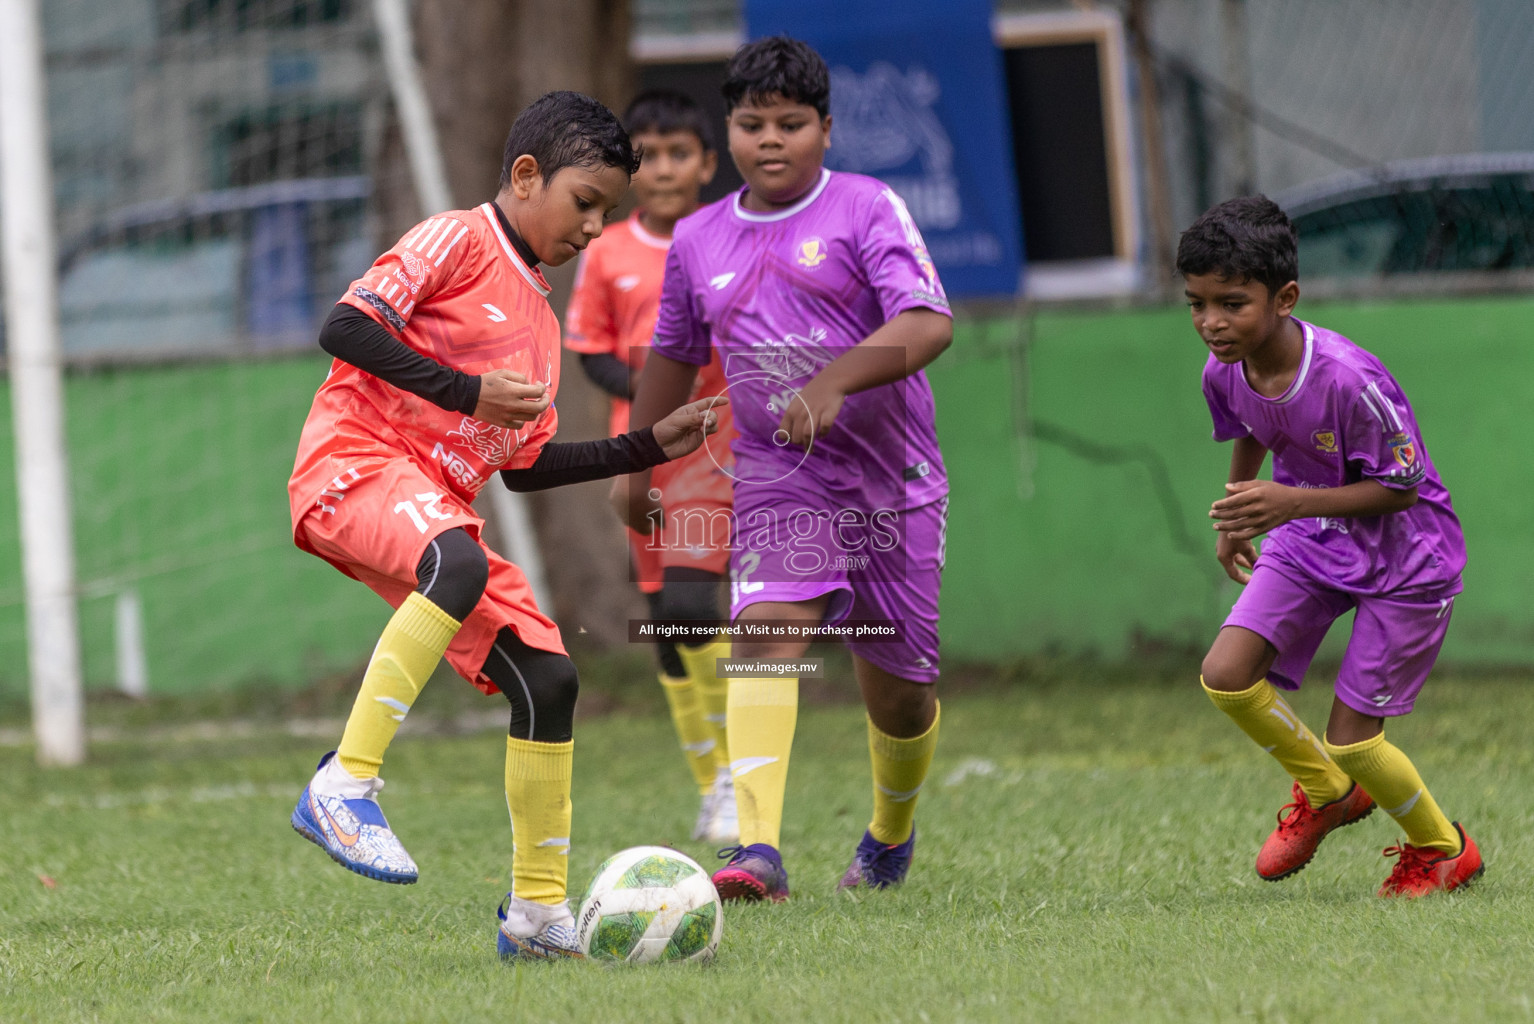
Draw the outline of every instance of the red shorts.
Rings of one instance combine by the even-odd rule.
[[[731,505],[708,501],[682,501],[677,503],[663,502],[663,528],[658,536],[646,536],[631,530],[627,531],[633,563],[634,578],[641,593],[650,594],[661,591],[665,567],[679,566],[700,569],[723,577],[727,573],[730,559]]]
[[[456,672],[489,695],[500,691],[481,671],[499,630],[509,626],[529,647],[565,654],[558,627],[538,609],[523,571],[484,545],[481,536],[483,521],[410,458],[396,457],[354,463],[341,480],[346,484],[340,498],[331,496],[305,513],[295,527],[295,542],[366,585],[397,609],[417,587],[416,568],[430,540],[449,530],[462,527],[482,545],[490,568],[485,592],[452,641],[444,657]]]
[[[664,513],[664,528],[659,536],[647,536],[628,530],[634,580],[642,593],[651,594],[661,591],[665,567],[679,566],[700,569],[723,577],[728,570],[731,541],[731,510],[733,498],[732,456],[728,445],[716,435],[695,453],[655,467],[651,475],[651,488],[660,491],[659,499]]]

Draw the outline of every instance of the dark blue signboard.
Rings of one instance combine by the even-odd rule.
[[[1012,167],[1001,56],[991,37],[992,0],[746,0],[749,37],[786,34],[810,43],[822,54],[831,70],[832,145],[826,163],[833,169],[869,174],[886,182],[902,196],[922,232],[948,293],[955,296],[1010,295],[1018,291],[1022,260],[1015,178]]]

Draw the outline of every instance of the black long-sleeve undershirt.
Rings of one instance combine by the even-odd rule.
[[[480,392],[480,378],[437,362],[406,345],[365,312],[346,303],[338,303],[322,326],[319,337],[320,347],[329,354],[363,370],[393,386],[421,397],[444,409],[471,415],[477,406]]]
[[[326,352],[373,375],[391,385],[417,395],[445,409],[471,415],[478,403],[480,378],[436,362],[399,341],[368,314],[343,302],[338,304],[322,328],[319,343]],[[530,468],[502,471],[501,476],[509,490],[527,492],[635,472],[669,461],[649,428],[623,436],[592,441],[546,444]]]
[[[605,439],[579,442],[546,444],[530,467],[519,470],[502,470],[500,475],[508,490],[526,492],[632,473],[669,461],[668,457],[655,439],[652,426],[641,430]]]
[[[580,359],[581,365],[588,378],[610,396],[627,400],[633,396],[630,386],[632,369],[611,353],[597,353],[595,354],[581,354]]]
[[[479,402],[480,378],[436,362],[399,341],[368,314],[343,302],[337,305],[322,327],[319,344],[326,352],[373,375],[391,385],[417,395],[445,409],[471,415]],[[531,467],[500,472],[505,485],[513,491],[528,492],[635,472],[669,460],[648,428],[617,437],[590,441],[546,444]]]

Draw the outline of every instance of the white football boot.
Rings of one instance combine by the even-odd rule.
[[[715,816],[717,783],[715,790],[701,796],[698,813],[692,831],[691,838],[695,841],[703,841],[708,839],[710,827]]]
[[[385,785],[382,779],[359,780],[346,771],[332,750],[322,758],[314,776],[299,798],[291,817],[292,828],[320,847],[340,865],[363,876],[390,883],[409,884],[418,881],[418,868],[390,828],[377,802],[377,795]]]
[[[577,943],[574,917],[567,902],[543,904],[517,898],[509,892],[497,911],[500,922],[497,938],[498,953],[505,960],[585,958]]]
[[[739,831],[738,814],[732,775],[729,765],[720,765],[717,770],[712,797],[712,811],[704,838],[716,845],[725,845],[739,842]]]

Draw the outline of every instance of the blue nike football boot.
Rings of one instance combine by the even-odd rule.
[[[417,866],[390,828],[377,802],[377,795],[384,785],[381,779],[358,780],[343,769],[332,750],[321,759],[316,774],[300,796],[291,817],[292,827],[300,834],[322,848],[335,861],[350,870],[366,877],[390,883],[409,884],[418,881]]]

